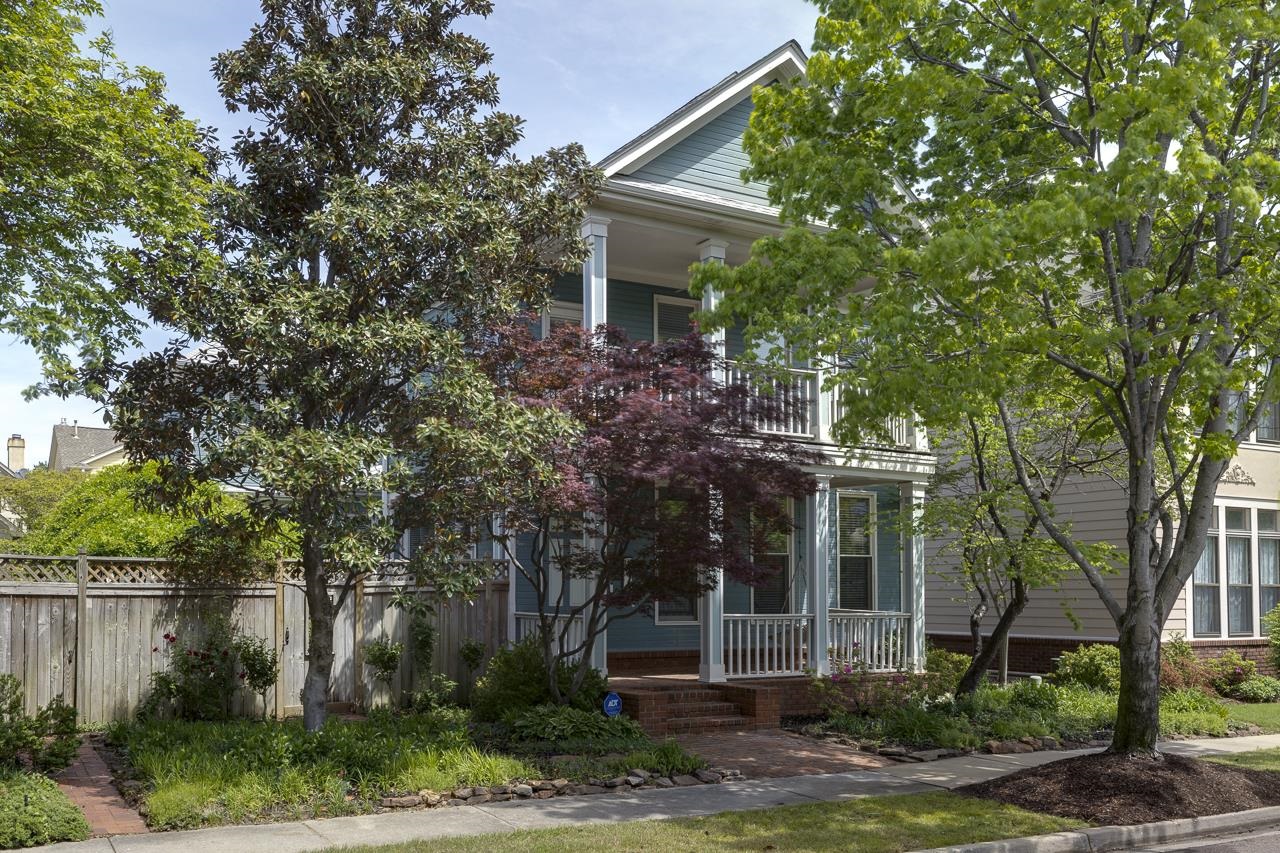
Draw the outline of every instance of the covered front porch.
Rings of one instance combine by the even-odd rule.
[[[757,560],[769,562],[776,571],[766,583],[752,587],[734,581],[722,582],[696,600],[657,603],[652,609],[615,622],[596,642],[592,664],[610,676],[694,680],[710,683],[823,674],[846,666],[869,672],[901,672],[921,669],[924,657],[924,571],[922,538],[900,523],[903,513],[919,513],[924,497],[923,480],[889,481],[852,476],[847,469],[815,472],[817,491],[793,505],[794,527],[790,535],[777,537]],[[512,635],[516,641],[537,630],[538,614],[516,608]],[[568,641],[576,643],[572,624]]]

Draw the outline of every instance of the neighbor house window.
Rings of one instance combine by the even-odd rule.
[[[1259,599],[1259,615],[1264,616],[1280,604],[1280,525],[1276,510],[1257,510],[1258,544],[1258,570],[1260,590]]]
[[[1245,508],[1228,507],[1225,512],[1226,522],[1227,627],[1229,635],[1250,635],[1254,634],[1251,543],[1249,517],[1251,512]],[[1246,535],[1232,535],[1242,532]]]
[[[1212,636],[1220,636],[1221,626],[1219,608],[1219,583],[1217,535],[1206,535],[1204,548],[1193,573],[1193,591],[1194,633],[1197,637]]]
[[[873,526],[874,496],[838,492],[837,558],[837,609],[873,610],[874,548]]]
[[[1260,443],[1268,443],[1275,444],[1280,443],[1280,403],[1270,403],[1263,410],[1260,416],[1255,439]]]

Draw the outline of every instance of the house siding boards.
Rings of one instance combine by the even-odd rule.
[[[752,99],[748,96],[693,133],[673,145],[633,172],[632,177],[658,184],[709,193],[732,200],[768,205],[768,185],[755,181],[743,183],[742,173],[750,164],[743,147],[743,137],[753,108]]]

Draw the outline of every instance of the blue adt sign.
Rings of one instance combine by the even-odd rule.
[[[622,704],[621,699],[618,694],[611,692],[606,695],[603,704],[603,709],[605,714],[610,717],[617,717],[621,712]]]

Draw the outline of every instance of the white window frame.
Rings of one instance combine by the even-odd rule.
[[[877,525],[878,497],[875,492],[849,489],[836,489],[835,521],[835,558],[834,562],[835,576],[835,601],[833,609],[845,609],[840,607],[840,570],[839,515],[839,502],[842,496],[870,499],[870,512],[868,516],[868,528],[871,564],[870,571],[869,612],[878,612],[878,552]]]
[[[785,587],[788,591],[787,598],[793,598],[795,579],[796,547],[795,503],[793,498],[785,497],[787,517],[789,521],[787,534],[786,577]],[[757,615],[755,604],[756,587],[752,585],[748,587],[750,592],[749,615]]]
[[[658,306],[662,304],[684,306],[699,311],[703,305],[700,301],[684,297],[670,296],[656,293],[653,298],[653,322],[652,341],[658,343],[659,313]]]
[[[1261,626],[1261,579],[1260,540],[1265,539],[1280,539],[1280,531],[1259,531],[1258,526],[1258,511],[1280,511],[1280,504],[1274,501],[1234,497],[1220,497],[1213,509],[1213,518],[1207,535],[1216,536],[1217,540],[1219,631],[1215,634],[1200,634],[1195,631],[1196,620],[1194,587],[1195,583],[1194,572],[1184,588],[1187,615],[1186,636],[1196,640],[1244,640],[1265,638]],[[1230,632],[1229,607],[1229,590],[1233,585],[1229,583],[1227,559],[1228,538],[1249,538],[1251,618],[1251,631],[1247,633],[1234,633]],[[1226,512],[1228,508],[1246,510],[1250,530],[1226,530]]]
[[[550,336],[552,319],[574,323],[580,327],[583,323],[584,309],[580,303],[574,303],[562,300],[555,300],[542,312],[540,328],[542,340]]]

